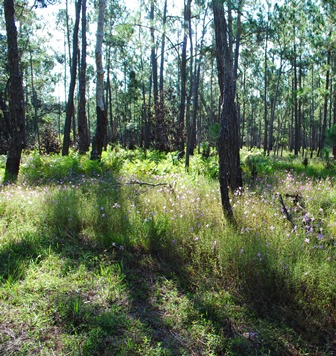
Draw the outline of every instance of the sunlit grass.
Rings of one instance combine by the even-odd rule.
[[[254,354],[327,353],[332,349],[336,316],[336,289],[336,208],[335,177],[319,178],[314,173],[320,163],[313,163],[312,176],[301,171],[294,159],[292,168],[282,168],[283,161],[258,155],[244,165],[245,187],[231,196],[238,227],[228,226],[223,217],[215,169],[216,156],[205,160],[200,156],[192,157],[189,173],[185,171],[184,164],[172,154],[166,156],[157,152],[127,151],[118,148],[115,152],[104,153],[101,164],[72,153],[70,157],[25,157],[18,185],[1,187],[0,204],[0,304],[2,312],[0,318],[0,353],[57,354],[166,354]],[[290,217],[286,215],[280,202],[281,196]],[[261,164],[252,175],[253,162]]]

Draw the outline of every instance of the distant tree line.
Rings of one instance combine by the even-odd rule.
[[[238,0],[186,0],[173,6],[165,0],[139,0],[137,9],[130,11],[121,0],[99,0],[96,5],[88,0],[62,1],[62,6],[55,7],[57,31],[63,36],[63,46],[60,50],[52,47],[53,34],[39,14],[44,13],[35,7],[54,6],[45,1],[36,1],[34,7],[22,0],[4,0],[0,27],[0,140],[0,151],[7,156],[6,179],[11,180],[17,177],[22,149],[38,149],[41,153],[60,152],[67,155],[71,146],[83,155],[91,149],[91,159],[100,159],[103,150],[118,143],[122,147],[179,151],[188,169],[190,156],[197,150],[207,157],[211,147],[218,147],[222,195],[228,194],[227,187],[233,190],[242,185],[239,157],[240,146],[259,147],[266,154],[281,154],[286,148],[296,156],[336,155],[336,86],[335,73],[336,53],[335,38],[336,8],[333,1],[315,0],[286,0],[282,2]]]

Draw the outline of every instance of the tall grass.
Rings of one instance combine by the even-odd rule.
[[[205,159],[197,155],[192,158],[189,173],[185,172],[183,163],[172,154],[164,155],[157,152],[126,151],[119,149],[105,154],[100,164],[72,153],[69,157],[26,156],[18,185],[2,187],[0,199],[0,301],[3,312],[0,318],[0,352],[9,353],[108,354],[277,354],[306,353],[323,354],[335,351],[336,289],[336,194],[334,177],[317,177],[314,168],[302,172],[299,163],[265,157],[258,155],[243,158],[245,188],[232,194],[232,202],[238,223],[236,227],[228,226],[223,217],[216,174],[216,156]],[[285,214],[280,195],[289,215]]]

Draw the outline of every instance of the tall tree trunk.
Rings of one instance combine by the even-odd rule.
[[[164,72],[165,52],[166,31],[167,13],[167,0],[165,0],[163,14],[163,29],[161,47],[161,52],[160,73],[160,80],[159,84],[160,98],[160,102],[162,107],[164,107]]]
[[[113,112],[112,99],[113,98],[112,93],[112,89],[110,75],[110,55],[111,51],[109,47],[108,54],[107,77],[107,98],[108,114],[108,118],[109,124],[111,129],[110,142],[114,145],[116,141],[116,124],[113,116]]]
[[[165,112],[164,99],[164,73],[165,51],[166,33],[167,11],[167,0],[165,0],[163,12],[163,24],[162,22],[163,29],[161,47],[161,60],[160,64],[159,87],[159,99],[157,111],[157,124],[156,128],[157,146],[158,149],[168,151],[169,147],[168,141],[166,133]]]
[[[25,142],[25,121],[24,100],[23,79],[19,64],[18,40],[15,19],[14,0],[4,0],[4,8],[6,27],[8,51],[9,88],[10,124],[11,124],[10,135],[11,133],[10,144],[7,154],[4,182],[7,183],[16,181],[18,176],[20,165],[21,155]]]
[[[96,91],[96,108],[97,118],[96,131],[95,135],[93,139],[91,155],[91,160],[100,160],[106,134],[107,126],[107,114],[105,105],[104,100],[104,74],[102,54],[102,48],[104,33],[104,15],[106,4],[106,0],[99,0],[99,4],[98,7],[99,11],[98,16],[98,21],[96,41],[96,48],[95,52],[96,56],[97,78]]]
[[[38,112],[38,102],[37,93],[35,89],[34,81],[33,66],[32,51],[30,45],[29,46],[29,52],[30,56],[29,60],[30,66],[31,86],[32,90],[32,105],[34,109],[34,129],[37,139],[39,153],[41,153],[40,131],[39,127]]]
[[[86,49],[87,45],[86,36],[86,0],[81,0],[83,1],[82,6],[82,42],[81,61],[79,79],[79,95],[78,118],[78,126],[79,148],[79,153],[82,154],[86,153],[89,149],[89,144],[88,129],[86,113],[86,69],[87,65],[86,60]]]
[[[64,129],[64,134],[62,151],[62,155],[65,156],[69,154],[70,141],[71,121],[74,111],[74,96],[76,81],[77,74],[78,50],[78,37],[80,16],[82,0],[77,0],[76,5],[76,15],[74,28],[73,39],[73,47],[72,60],[70,82],[69,88],[68,99],[66,109],[66,115]]]
[[[146,94],[146,85],[145,81],[142,81],[141,89],[142,93],[142,137],[143,147],[145,150],[149,149],[150,145],[150,129],[149,116],[150,118],[149,111],[149,103],[147,103]],[[141,71],[144,71],[144,67],[143,52],[141,47],[140,64]],[[139,26],[139,41],[140,45],[142,43],[141,38],[141,29]]]
[[[199,51],[199,57],[195,66],[195,71],[193,85],[193,105],[191,121],[190,132],[188,146],[188,152],[190,155],[194,155],[194,150],[196,146],[196,125],[198,109],[199,96],[199,92],[200,76],[203,57],[203,49],[204,39],[206,31],[206,26],[205,22],[207,13],[207,10],[204,16],[202,34]]]
[[[268,41],[268,24],[267,22],[266,33],[265,47],[264,54],[264,140],[263,145],[264,153],[265,155],[267,150],[268,144],[268,113],[267,94],[267,83],[268,85],[267,78],[267,67],[268,69],[267,61]]]
[[[154,21],[155,4],[154,0],[151,0],[150,7],[150,24],[151,46],[151,61],[153,93],[154,104],[155,120],[155,148],[159,150],[163,150],[162,133],[162,111],[159,104],[159,98],[158,75],[158,70],[156,54],[155,26]]]
[[[273,131],[275,115],[275,111],[278,99],[280,86],[280,81],[282,73],[282,67],[283,65],[282,60],[282,56],[280,59],[280,66],[278,70],[277,81],[276,87],[276,91],[273,98],[271,108],[271,114],[269,126],[269,139],[268,143],[267,154],[270,155],[270,152],[273,148]]]
[[[321,137],[319,147],[319,152],[321,156],[322,154],[325,143],[325,141],[327,126],[327,121],[328,107],[329,91],[330,73],[331,53],[330,48],[327,53],[327,70],[326,74],[325,93],[323,111],[323,118],[321,130]]]
[[[189,24],[191,20],[191,0],[187,0],[185,4],[184,11],[184,25],[183,40],[181,57],[180,78],[181,76],[180,99],[179,115],[178,126],[178,138],[179,144],[178,144],[180,152],[184,152],[184,124],[186,105],[186,93],[187,71],[187,44],[188,40]]]
[[[189,91],[186,98],[186,111],[185,115],[186,137],[187,141],[186,146],[185,166],[187,171],[189,169],[190,155],[190,151],[189,149],[191,137],[191,102],[193,95],[194,70],[194,65],[193,36],[192,29],[191,16],[188,22],[189,28],[188,27],[189,43],[189,49],[190,47],[189,54],[189,77],[188,81],[189,87]],[[188,9],[191,15],[191,9]]]
[[[222,0],[212,0],[214,19],[216,46],[217,61],[219,81],[222,91],[221,93],[223,98],[220,120],[220,135],[218,144],[219,158],[219,176],[221,196],[224,215],[229,221],[234,222],[233,213],[229,197],[228,187],[233,190],[242,186],[242,181],[239,152],[239,129],[237,112],[235,100],[235,87],[234,72],[232,62],[233,55],[232,50],[232,39],[229,35],[233,29],[228,29],[228,22],[230,23],[231,14],[228,15],[228,21],[226,20]],[[224,64],[223,68],[219,67]]]
[[[293,67],[294,73],[294,120],[295,124],[294,131],[295,131],[294,136],[294,155],[297,156],[300,149],[300,136],[301,132],[300,121],[299,104],[298,97],[298,84],[297,72],[298,70],[297,65],[297,61],[296,40],[296,29],[294,25],[294,54],[293,52],[294,59],[294,63]]]

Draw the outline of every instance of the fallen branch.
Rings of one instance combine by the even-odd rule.
[[[124,185],[132,185],[149,186],[154,187],[163,186],[167,186],[171,188],[172,189],[173,187],[168,183],[152,183],[144,182],[136,180],[132,180],[132,181],[124,183]],[[122,185],[121,183],[120,185]]]
[[[294,198],[293,202],[294,204],[298,204],[300,200],[304,199],[303,198],[303,197],[296,193],[297,194],[288,194],[288,192],[285,196],[290,198]]]
[[[164,186],[169,188],[170,192],[171,191],[174,195],[175,193],[176,182],[173,182],[173,184],[167,183],[152,183],[135,180],[131,180],[131,181],[123,183],[119,183],[112,185],[115,186],[127,186],[136,185],[140,186],[157,187]]]
[[[284,202],[281,194],[280,193],[279,198],[280,202],[282,206],[282,207],[287,219],[292,225],[294,227],[295,225],[292,219],[292,217],[287,208],[286,207],[285,203]]]

